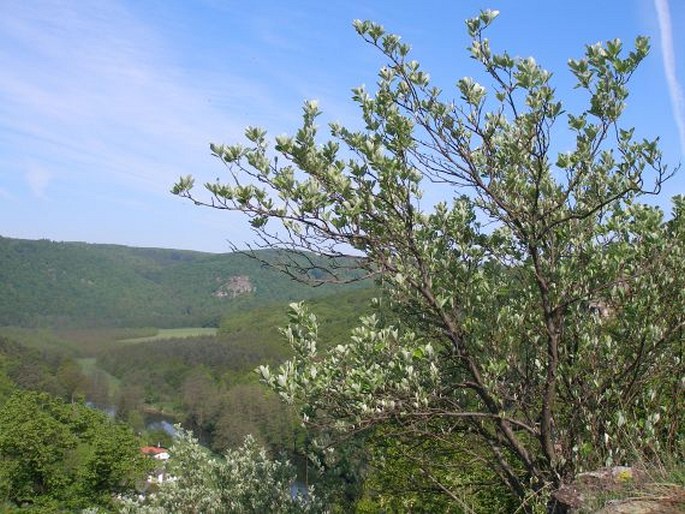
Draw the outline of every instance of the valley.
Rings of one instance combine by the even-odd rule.
[[[301,431],[288,409],[258,381],[253,369],[262,364],[278,364],[290,356],[277,327],[285,325],[288,302],[306,298],[321,321],[322,332],[329,344],[341,343],[360,315],[369,311],[374,289],[368,281],[339,286],[311,287],[289,278],[256,259],[240,254],[217,255],[183,251],[0,238],[0,336],[7,346],[0,351],[4,372],[12,384],[5,396],[15,387],[48,392],[70,402],[80,400],[103,410],[141,435],[144,444],[171,444],[168,427],[176,421],[195,432],[206,445],[218,452],[241,443],[245,435],[251,432],[259,442],[277,451],[297,452]],[[274,251],[260,257],[261,261],[278,257]],[[15,360],[11,352],[23,355]]]

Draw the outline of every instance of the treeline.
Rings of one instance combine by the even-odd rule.
[[[232,337],[199,336],[195,337],[153,340],[144,342],[118,346],[101,354],[98,359],[99,365],[114,375],[123,377],[137,373],[144,373],[150,377],[150,389],[158,388],[160,384],[154,382],[155,376],[175,388],[189,370],[199,366],[208,367],[216,376],[228,372],[237,372],[248,370],[264,361],[276,361],[286,356],[285,349],[275,341],[258,341]]]
[[[15,388],[46,392],[54,396],[70,401],[79,397],[83,398],[87,395],[97,395],[96,389],[89,378],[83,373],[75,360],[60,351],[50,348],[39,350],[29,348],[7,337],[0,336],[0,400],[5,399]]]

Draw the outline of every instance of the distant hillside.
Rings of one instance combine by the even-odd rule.
[[[171,327],[216,325],[224,315],[272,303],[320,297],[366,285],[358,283],[346,286],[323,286],[314,288],[295,281],[259,261],[238,253],[216,254],[190,251],[60,242],[24,240],[0,237],[0,325],[39,326],[110,326],[131,327],[142,326]],[[259,255],[272,262],[279,255],[274,251],[264,251]]]

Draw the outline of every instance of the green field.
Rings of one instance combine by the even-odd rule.
[[[217,328],[205,327],[184,327],[186,328],[162,329],[158,329],[157,334],[150,336],[118,340],[122,343],[137,343],[158,340],[174,339],[207,336],[214,336],[217,332]]]

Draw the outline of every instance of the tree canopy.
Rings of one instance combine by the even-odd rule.
[[[635,130],[621,125],[630,79],[650,49],[648,39],[639,36],[629,51],[617,40],[587,46],[583,58],[568,60],[577,92],[587,99],[587,107],[573,112],[555,90],[552,74],[532,59],[495,51],[484,33],[499,13],[485,10],[465,23],[472,42],[468,54],[482,66],[482,83],[468,77],[457,80],[456,99],[431,83],[430,77],[410,55],[410,47],[375,23],[357,20],[353,26],[365,42],[380,50],[386,61],[371,92],[361,86],[352,93],[361,110],[363,129],[355,130],[333,122],[325,139],[315,123],[321,113],[316,102],[305,102],[302,127],[292,136],[278,136],[272,148],[263,129],[247,128],[248,145],[210,145],[214,155],[228,167],[230,180],[205,184],[209,199],[195,193],[193,177],[182,177],[172,191],[203,206],[244,212],[263,243],[296,251],[307,250],[329,255],[362,254],[359,264],[383,286],[384,317],[365,317],[346,343],[321,352],[316,319],[302,305],[293,305],[285,335],[296,356],[278,368],[260,367],[261,377],[287,402],[297,406],[304,422],[315,429],[326,462],[336,457],[328,445],[378,430],[391,434],[436,493],[459,505],[464,483],[457,469],[441,458],[447,453],[486,462],[488,471],[528,509],[580,471],[665,451],[682,452],[685,297],[685,199],[674,197],[671,218],[647,201],[674,171],[663,164],[657,140],[639,139]],[[434,204],[422,198],[427,189],[442,199]]]
[[[138,440],[126,426],[112,422],[105,414],[80,403],[66,403],[45,393],[17,390],[0,408],[0,498],[14,507],[27,507],[39,512],[72,511],[89,507],[112,507],[113,495],[133,491],[137,481],[144,476],[145,467]]]

